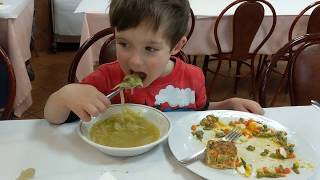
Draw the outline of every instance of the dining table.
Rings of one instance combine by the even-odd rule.
[[[103,180],[107,179],[130,180],[153,179],[166,180],[170,179],[174,180],[185,179],[189,180],[203,179],[202,177],[190,171],[184,166],[178,163],[171,151],[167,141],[166,141],[147,152],[138,156],[128,157],[113,157],[102,153],[82,140],[78,134],[79,122],[67,123],[60,125],[54,125],[43,119],[31,119],[27,120],[10,120],[0,121],[0,179],[5,180],[11,180],[16,179],[23,170],[30,168],[35,168],[34,180],[60,180],[64,179],[73,180]],[[320,111],[312,106],[288,106],[284,107],[280,107],[264,108],[265,112],[264,116],[280,123],[287,128],[291,130],[294,134],[299,134],[313,148],[316,153],[314,158],[319,162],[320,152],[320,145],[319,141],[320,133]],[[174,130],[177,124],[185,121],[184,117],[194,113],[199,113],[199,111],[187,111],[185,112],[166,112],[166,114],[172,122]],[[309,180],[320,180],[320,170],[317,166]]]
[[[19,117],[31,106],[32,102],[31,91],[32,87],[27,71],[26,67],[25,62],[31,58],[30,43],[32,34],[32,30],[34,10],[34,0],[2,0],[2,4],[0,4],[0,46],[5,50],[8,55],[13,67],[15,75],[16,81],[16,95],[14,105],[14,114]]]
[[[186,55],[208,55],[216,53],[218,50],[214,39],[213,30],[217,17],[226,6],[235,0],[189,0],[190,4],[195,16],[195,25],[193,33],[183,50]],[[258,54],[262,54],[269,55],[273,54],[288,41],[288,37],[289,29],[293,20],[305,7],[314,2],[314,0],[267,0],[271,3],[275,10],[277,15],[277,21],[276,26],[271,36],[258,52]],[[93,4],[91,0],[82,0],[75,11],[75,13],[84,13],[80,44],[82,44],[93,35],[99,31],[110,26],[108,13],[110,0],[95,0]],[[98,60],[99,55],[99,51],[105,39],[101,39],[91,46],[84,55],[78,66],[77,73],[77,78],[80,80],[91,72],[92,72],[95,64]],[[235,11],[235,7],[226,12],[226,16],[222,18],[218,33],[220,40],[222,50],[226,52],[230,51],[232,47],[232,15]],[[265,16],[252,44],[249,52],[253,52],[254,48],[259,44],[266,35],[272,24],[272,15],[270,10],[264,4],[265,10]],[[308,11],[297,24],[294,33],[294,37],[305,33],[306,31],[308,16],[310,15],[310,11]]]

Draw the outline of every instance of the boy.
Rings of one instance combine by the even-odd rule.
[[[163,111],[186,110],[227,109],[231,109],[262,114],[264,110],[254,101],[237,98],[233,98],[218,102],[208,102],[206,97],[205,82],[204,76],[200,68],[184,63],[180,58],[172,58],[172,56],[179,52],[187,40],[185,36],[187,29],[189,14],[189,4],[187,0],[111,0],[109,13],[111,26],[115,27],[116,49],[117,61],[100,66],[97,70],[82,80],[81,84],[70,84],[65,86],[50,96],[46,104],[44,112],[45,118],[52,123],[59,124],[71,119],[70,114],[75,114],[81,119],[85,121],[89,121],[91,116],[95,116],[104,111],[111,104],[120,102],[119,97],[115,97],[111,101],[104,96],[111,92],[113,87],[120,83],[125,75],[129,74],[136,73],[143,79],[143,88],[136,88],[133,92],[125,91],[126,102],[131,103],[143,104],[155,107]]]

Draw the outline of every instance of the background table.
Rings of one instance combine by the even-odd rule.
[[[14,112],[16,116],[21,116],[24,111],[32,104],[31,91],[32,87],[26,70],[25,61],[31,58],[30,45],[31,36],[32,30],[33,16],[34,10],[34,0],[4,0],[4,4],[0,6],[0,45],[4,48],[8,55],[13,65],[14,71],[16,78],[16,96],[14,104]]]
[[[20,173],[24,169],[32,167],[36,169],[36,173],[35,180],[59,180],[63,179],[74,180],[97,180],[104,172],[108,172],[120,180],[139,180],[143,179],[162,180],[184,180],[182,179],[191,180],[201,179],[200,177],[192,173],[177,163],[170,151],[167,143],[163,143],[150,151],[139,156],[128,158],[117,158],[105,155],[86,143],[78,136],[77,131],[78,123],[65,124],[57,126],[51,125],[46,120],[12,120],[10,121],[0,121],[0,179],[8,180],[15,179]],[[311,106],[269,108],[265,109],[265,116],[278,121],[303,137],[312,144],[316,151],[319,159],[320,153],[320,145],[318,139],[320,135],[320,112]],[[173,129],[176,123],[184,120],[184,115],[197,112],[172,112],[167,114],[173,122]],[[318,168],[315,175],[311,180],[316,180],[320,179],[320,169]]]
[[[189,0],[191,7],[193,10],[196,18],[194,31],[189,41],[183,51],[189,55],[206,55],[216,53],[217,49],[213,35],[213,28],[217,17],[224,8],[234,0]],[[275,8],[277,15],[277,25],[272,35],[265,45],[259,51],[260,54],[273,54],[282,46],[286,43],[290,26],[295,16],[305,7],[315,1],[313,0],[268,0]],[[98,31],[110,26],[109,22],[108,11],[108,1],[104,0],[95,0],[95,4],[90,0],[82,0],[75,12],[78,13],[85,13],[81,36],[81,43],[82,43]],[[103,40],[99,41],[89,49],[80,62],[77,72],[78,79],[81,79],[88,74],[93,71],[94,62],[98,61],[99,51],[103,43]],[[232,44],[232,25],[231,16],[222,19],[219,31],[219,35],[221,38],[221,43],[222,49],[226,51],[231,50]],[[251,48],[251,52],[265,36],[271,25],[272,19],[270,10],[266,8],[266,15],[258,32]],[[306,31],[306,23],[307,18],[303,17],[297,25],[295,32],[300,34]],[[233,13],[234,9],[228,12]]]

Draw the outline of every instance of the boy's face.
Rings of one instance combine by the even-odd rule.
[[[169,44],[162,35],[163,30],[160,28],[157,32],[153,32],[150,27],[142,23],[135,28],[131,28],[120,32],[116,31],[115,35],[116,37],[116,50],[117,58],[121,67],[125,74],[138,73],[143,80],[144,87],[148,86],[156,79],[162,76],[169,74],[172,70],[174,66],[173,62],[169,60],[170,56],[177,53],[181,48],[185,42],[184,37],[172,50],[169,45]]]

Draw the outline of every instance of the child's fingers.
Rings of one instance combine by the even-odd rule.
[[[236,105],[238,106],[235,106],[234,110],[238,111],[249,112],[248,109],[241,105]]]
[[[80,110],[78,111],[74,111],[75,114],[82,120],[87,122],[91,120],[91,118],[90,114],[89,114],[84,110]]]
[[[252,113],[263,115],[264,114],[264,110],[262,108],[258,103],[254,102],[255,103],[248,103],[246,107],[244,108],[248,109],[246,110]]]
[[[100,113],[104,112],[107,108],[107,107],[104,103],[104,102],[98,100],[95,104],[95,105],[99,112]]]
[[[107,107],[110,106],[111,102],[110,101],[103,93],[99,93],[98,95],[98,99]]]
[[[85,108],[85,110],[88,114],[92,116],[96,116],[99,115],[100,112],[96,106],[92,104],[88,104]]]

